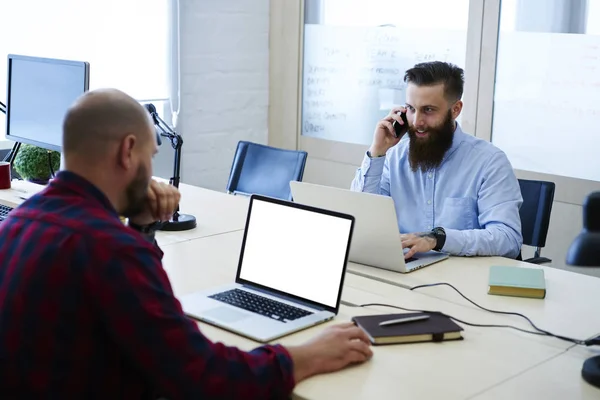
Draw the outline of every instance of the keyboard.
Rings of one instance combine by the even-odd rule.
[[[8,206],[2,205],[0,203],[0,222],[4,220],[13,209],[13,208]]]
[[[283,322],[289,322],[311,314],[311,312],[252,293],[238,289],[232,289],[227,291],[208,296],[213,299],[228,304]]]

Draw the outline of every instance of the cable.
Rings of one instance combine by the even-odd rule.
[[[552,337],[579,345],[589,346],[594,345],[600,345],[600,337],[585,340],[575,339],[564,336],[551,333],[536,326],[529,318],[522,314],[515,312],[492,310],[479,305],[467,297],[451,284],[447,283],[435,283],[410,287],[410,291],[421,288],[446,285],[453,289],[466,300],[477,307],[485,311],[498,314],[518,316],[525,319],[536,331],[533,331],[510,325],[486,324],[478,324],[464,321],[439,311],[421,310],[413,309],[382,303],[370,303],[357,305],[351,304],[346,304],[351,307],[362,307],[377,306],[388,307],[411,312],[417,312],[441,315],[460,323],[470,326],[488,328],[504,328],[513,329],[522,332],[535,335]]]
[[[414,290],[427,287],[442,286],[448,286],[455,290],[459,295],[472,304],[481,309],[485,311],[498,314],[518,316],[524,319],[538,332],[544,335],[550,336],[577,344],[582,345],[586,345],[587,341],[565,337],[563,336],[554,334],[548,331],[542,329],[538,327],[526,316],[522,314],[515,312],[502,311],[489,309],[482,306],[467,297],[463,294],[455,287],[449,283],[441,282],[442,283],[437,283],[420,285],[410,288],[411,291]]]
[[[444,313],[439,311],[422,310],[405,308],[400,306],[396,306],[388,304],[382,303],[366,303],[368,304],[354,305],[354,307],[380,306],[393,308],[411,312],[417,312],[429,314],[435,314],[444,316],[453,320],[457,322],[462,323],[469,326],[479,327],[502,328],[508,328],[517,330],[526,333],[538,335],[545,336],[545,334],[540,332],[532,331],[508,325],[482,324],[478,324],[467,322]]]
[[[52,178],[55,178],[55,174],[52,165],[52,155],[50,151],[47,152],[48,156],[48,162],[49,168],[51,175]]]

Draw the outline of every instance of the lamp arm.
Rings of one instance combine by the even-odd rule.
[[[181,158],[181,150],[183,142],[182,137],[170,128],[168,124],[157,115],[155,112],[153,116],[155,119],[155,125],[160,131],[160,135],[169,139],[173,148],[175,152],[173,170],[173,174],[170,180],[170,184],[179,189],[180,178]],[[179,208],[176,211],[178,214]]]
[[[156,114],[154,114],[157,124],[155,125],[159,128],[161,136],[167,138],[171,141],[172,147],[176,150],[182,147],[183,141],[182,137],[170,128],[169,125]]]

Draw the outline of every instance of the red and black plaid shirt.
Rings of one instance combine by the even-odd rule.
[[[164,397],[170,399],[245,398],[263,399],[287,397],[294,387],[293,366],[288,352],[281,346],[265,346],[248,353],[210,341],[200,332],[195,322],[187,318],[174,295],[161,264],[162,251],[138,233],[122,224],[116,212],[103,194],[86,180],[72,173],[62,171],[44,191],[25,202],[0,224],[0,398],[115,399],[132,399]]]

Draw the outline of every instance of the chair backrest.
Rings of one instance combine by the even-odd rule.
[[[288,200],[292,200],[289,181],[302,181],[307,158],[307,152],[303,151],[281,149],[245,141],[240,141],[237,146],[231,169],[227,186],[227,191],[231,193],[258,194]]]
[[[545,246],[549,225],[554,195],[555,190],[555,186],[554,182],[518,179],[523,199],[523,203],[520,209],[520,215],[522,227],[523,243],[527,245],[541,248]]]

